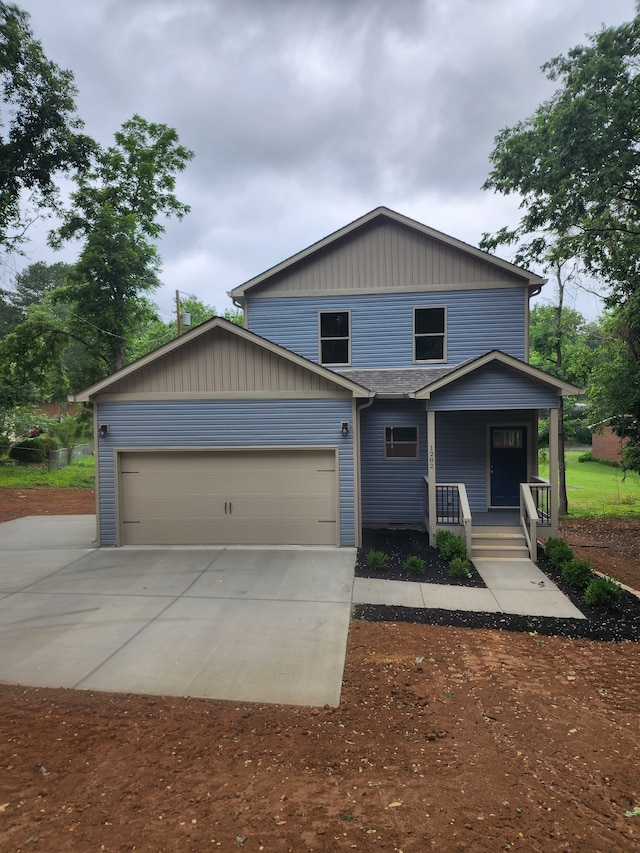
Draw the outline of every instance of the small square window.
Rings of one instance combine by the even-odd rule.
[[[414,308],[414,361],[418,362],[435,361],[446,361],[446,307],[436,307],[434,308]]]
[[[384,454],[386,458],[409,459],[416,459],[419,457],[418,426],[387,426],[385,430]]]
[[[329,365],[334,364],[350,364],[350,312],[346,311],[319,312],[319,335],[320,363]]]

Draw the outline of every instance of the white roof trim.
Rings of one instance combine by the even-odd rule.
[[[555,388],[558,394],[562,396],[571,396],[583,394],[584,390],[503,352],[499,350],[493,350],[477,358],[467,361],[455,368],[449,373],[411,395],[417,399],[429,399],[433,393],[491,363],[498,362],[534,380]]]
[[[354,397],[369,397],[374,396],[368,389],[346,378],[260,336],[221,317],[214,317],[179,337],[165,344],[117,371],[89,386],[69,399],[73,402],[85,402],[106,391],[112,386],[167,355],[191,343],[196,339],[209,333],[216,328],[221,328],[271,352],[350,391]]]
[[[380,206],[262,273],[228,292],[229,298],[240,304],[248,291],[262,284],[274,275],[283,271],[337,241],[354,232],[377,218],[383,217],[396,222],[511,273],[521,278],[532,288],[539,288],[548,280],[466,243],[383,206]]]

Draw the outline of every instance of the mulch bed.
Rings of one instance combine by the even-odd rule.
[[[502,613],[489,613],[382,605],[358,605],[354,607],[354,618],[372,622],[409,622],[422,624],[482,629],[492,629],[613,642],[620,642],[624,640],[640,641],[640,598],[622,589],[619,605],[613,610],[587,606],[582,593],[567,584],[559,571],[546,561],[540,551],[537,565],[545,573],[585,616],[585,620],[515,615]],[[425,544],[426,534],[415,531],[397,531],[375,530],[372,537],[373,545],[365,539],[364,548],[359,552],[355,576],[451,584],[455,582],[448,576],[448,564],[440,559],[436,551]],[[366,564],[366,555],[371,546],[390,554],[389,569],[385,572],[373,572]],[[401,568],[407,555],[417,554],[428,560],[426,574],[417,576]],[[480,583],[469,581],[469,585],[486,586],[473,568],[473,575]]]
[[[459,580],[450,576],[449,565],[429,543],[428,533],[416,530],[379,528],[366,528],[363,532],[363,547],[359,549],[355,572],[356,576],[381,579],[487,588],[486,585],[472,564],[469,578]],[[384,552],[389,558],[387,568],[383,570],[372,569],[367,562],[367,556],[371,550]],[[409,556],[420,556],[425,562],[425,572],[419,574],[408,571],[404,565]]]

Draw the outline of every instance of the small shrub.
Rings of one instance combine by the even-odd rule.
[[[367,561],[369,567],[376,570],[381,570],[386,568],[389,560],[388,555],[382,551],[372,550],[368,552]]]
[[[404,565],[405,569],[412,573],[417,574],[424,574],[426,564],[424,559],[418,556],[413,555],[408,557]]]
[[[26,438],[21,440],[10,449],[9,457],[19,462],[32,464],[45,462],[45,447],[43,441],[39,438]]]
[[[589,606],[602,607],[610,610],[615,608],[619,602],[621,594],[621,588],[618,582],[614,579],[610,577],[598,577],[593,579],[586,588],[585,595],[585,601]]]
[[[465,540],[460,536],[454,534],[447,530],[438,530],[436,533],[436,548],[444,559],[448,561],[452,561],[456,558],[466,558],[467,553]]]
[[[467,579],[470,575],[471,563],[464,557],[458,556],[451,560],[449,571],[451,577],[458,579]]]
[[[588,451],[589,452],[585,452],[578,456],[578,462],[583,463],[595,461],[592,452]]]
[[[545,546],[545,555],[554,567],[561,569],[564,564],[574,560],[574,553],[566,541],[560,538],[549,538]]]
[[[591,566],[588,561],[573,559],[563,564],[561,570],[562,577],[572,586],[578,589],[585,589],[594,578],[594,574]]]

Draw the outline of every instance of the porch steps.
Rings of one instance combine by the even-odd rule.
[[[472,551],[471,560],[488,558],[495,559],[529,559],[529,553],[524,535],[520,528],[511,526],[477,526],[472,528]]]

